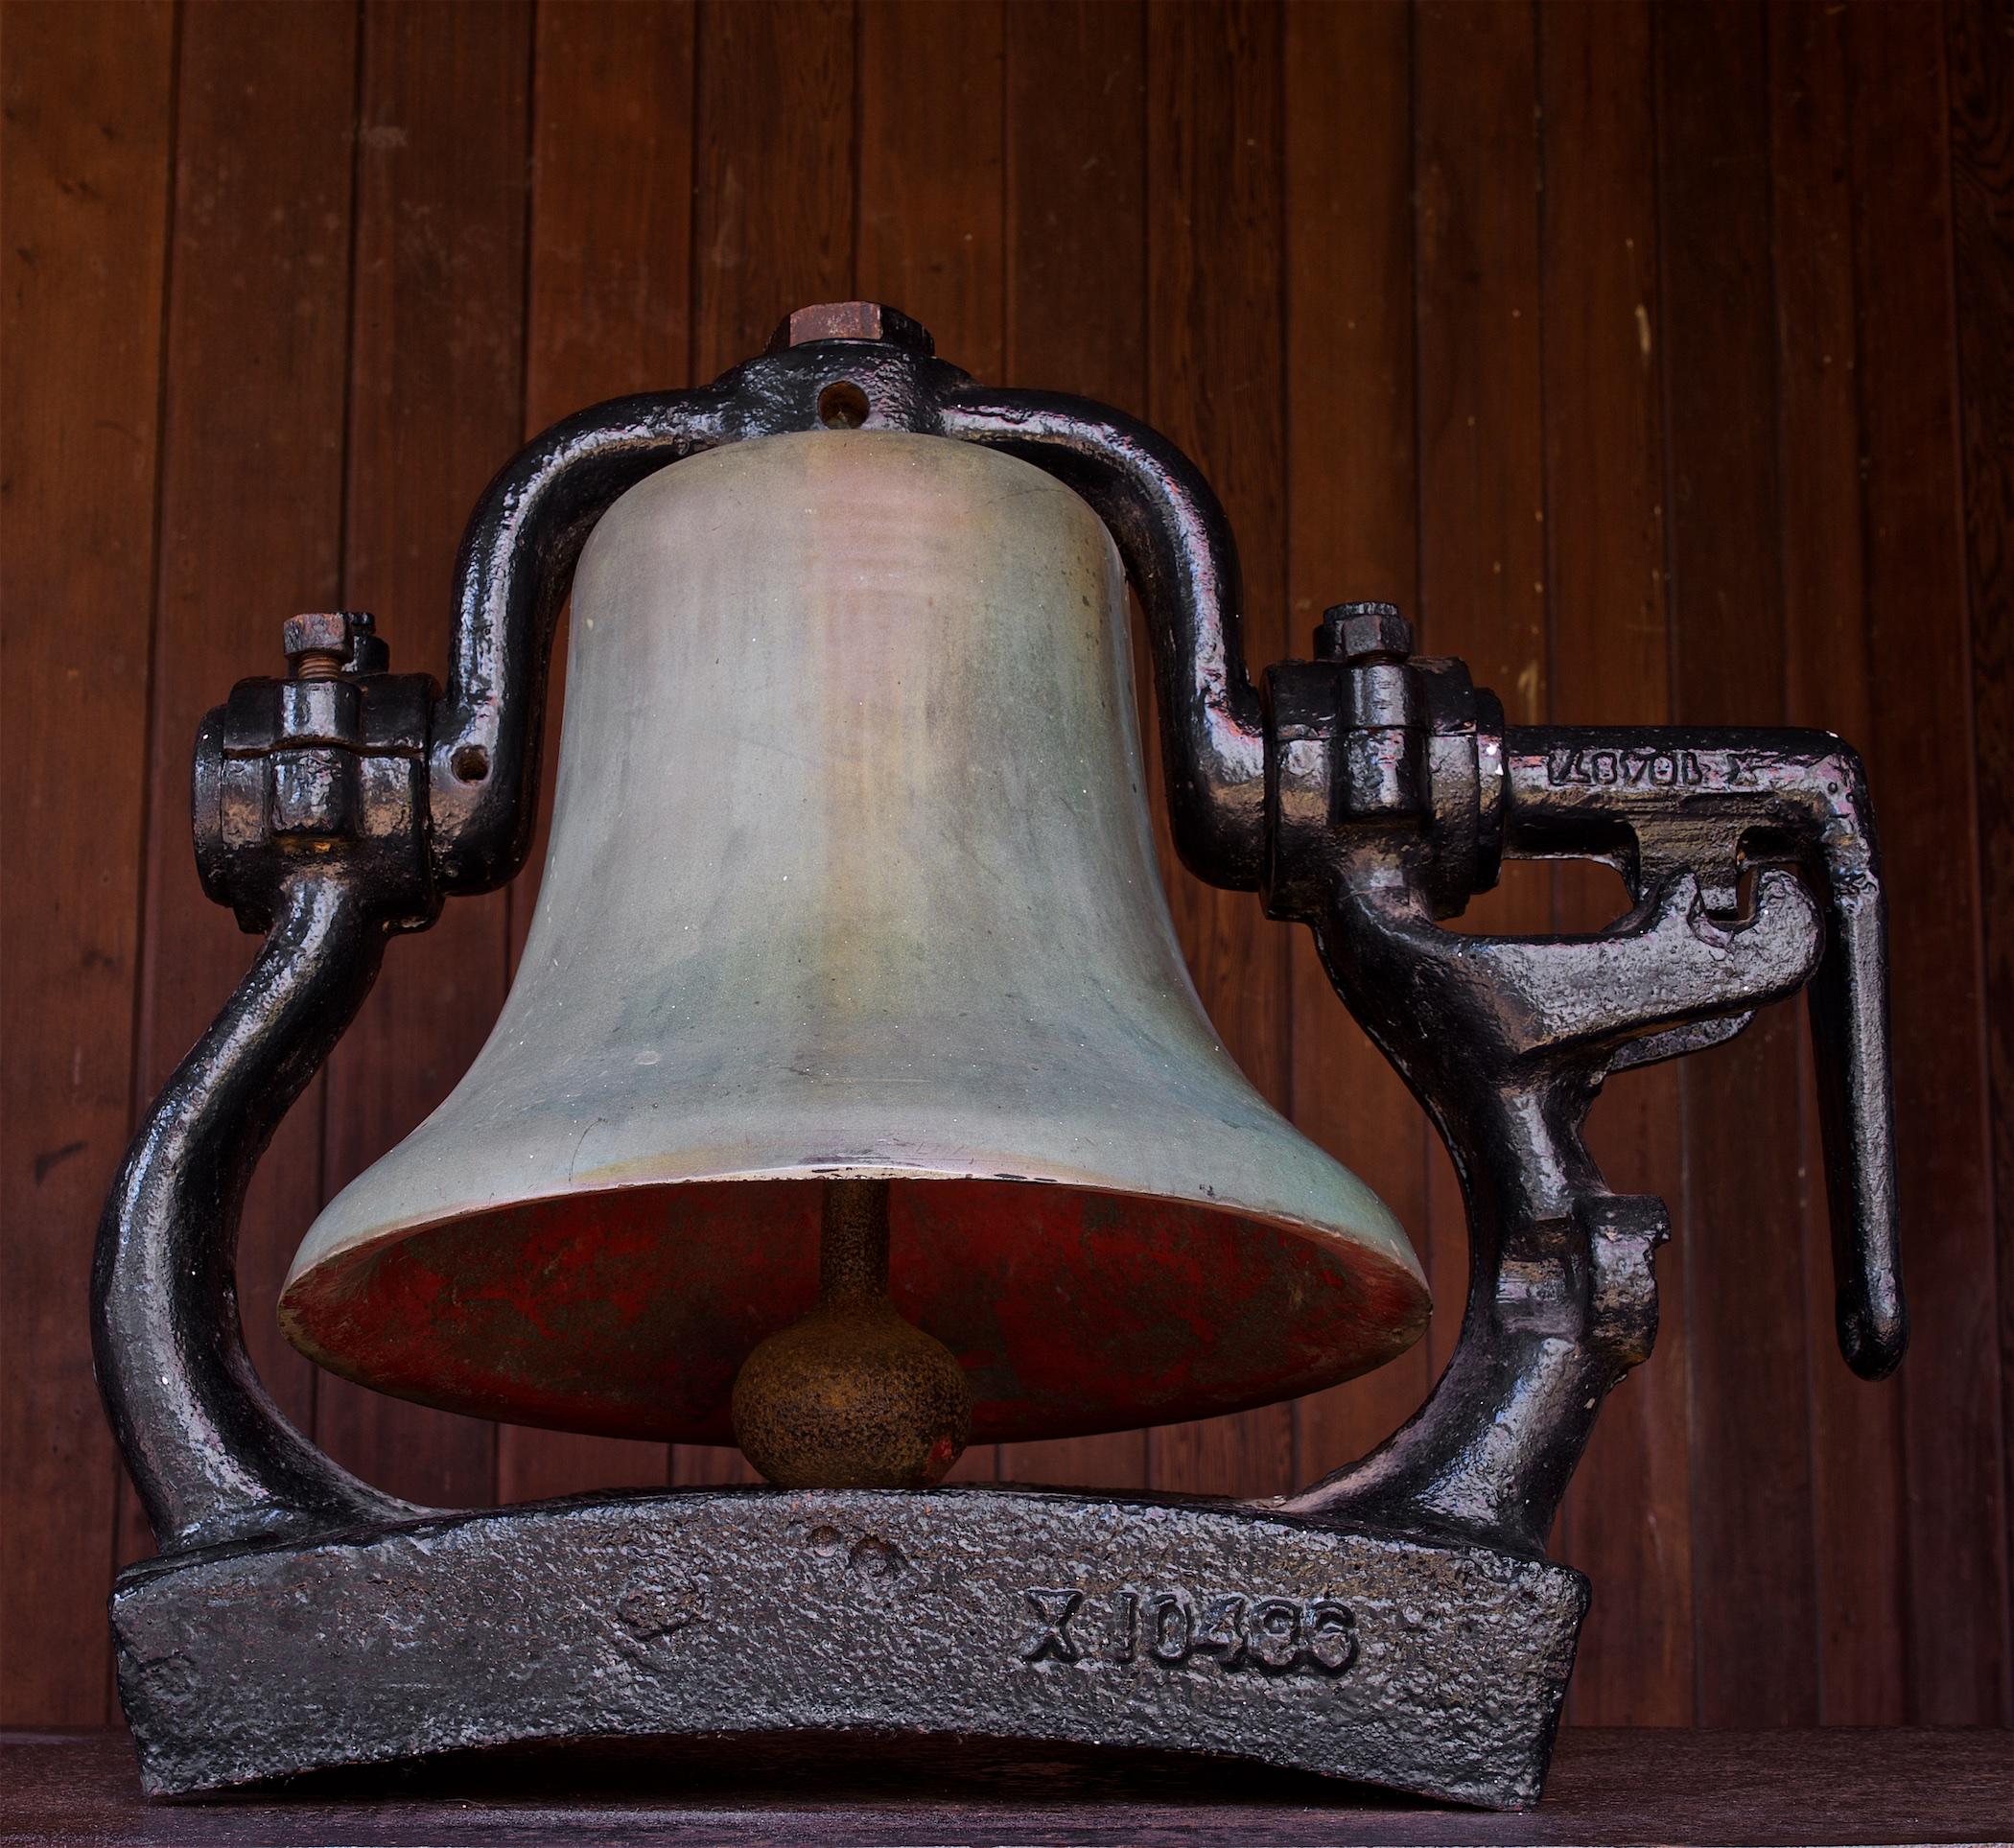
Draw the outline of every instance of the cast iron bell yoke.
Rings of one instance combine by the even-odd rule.
[[[1581,1138],[1608,1072],[1725,1040],[1811,979],[1843,1352],[1878,1378],[1905,1338],[1897,1270],[1883,903],[1865,781],[1853,751],[1829,734],[1790,729],[1513,728],[1458,662],[1417,655],[1395,609],[1346,603],[1327,613],[1310,659],[1277,664],[1254,687],[1243,652],[1236,552],[1222,510],[1192,464],[1161,435],[1083,399],[976,386],[910,320],[874,303],[793,314],[763,355],[702,389],[614,400],[536,438],[493,482],[461,547],[446,688],[389,668],[370,618],[296,618],[286,680],[255,679],[207,718],[197,741],[194,821],[204,889],[267,941],[236,993],[156,1102],[120,1172],[100,1234],[93,1308],[101,1387],[161,1549],[113,1599],[121,1685],[152,1789],[191,1789],[473,1744],[624,1733],[970,1731],[997,1738],[1226,1752],[1495,1806],[1535,1801],[1587,1593],[1542,1543],[1604,1394],[1650,1352],[1663,1205],[1604,1184]],[[892,1333],[872,1387],[845,1362],[866,1328],[945,1333],[962,1363],[988,1340],[903,1275],[923,1245],[902,1192],[995,1184],[981,1166],[886,1144],[899,1111],[852,1140],[707,1166],[675,1137],[616,1142],[607,1185],[549,1178],[473,1220],[468,1185],[419,1202],[512,1082],[539,1088],[557,1036],[526,1031],[525,1002],[589,1006],[589,990],[538,971],[520,984],[470,1087],[338,1203],[290,1279],[289,1330],[319,1356],[400,1392],[555,1423],[725,1435],[730,1384],[744,1439],[776,1480],[813,1485],[441,1514],[356,1483],[293,1431],[266,1397],[246,1360],[232,1267],[250,1170],[367,992],[390,936],[429,925],[449,897],[488,891],[520,868],[533,831],[542,716],[556,616],[605,514],[583,586],[613,615],[572,683],[554,868],[614,776],[577,731],[603,698],[663,702],[700,671],[696,657],[649,667],[652,640],[682,620],[675,559],[627,571],[621,535],[740,519],[785,483],[822,517],[906,503],[926,538],[933,520],[977,536],[970,577],[1020,574],[1010,606],[1024,635],[1088,650],[1062,677],[1119,690],[1122,642],[1111,545],[1145,609],[1172,824],[1196,876],[1307,924],[1338,992],[1428,1111],[1451,1151],[1470,1215],[1471,1280],[1462,1335],[1419,1413],[1372,1454],[1280,1502],[1231,1503],[1016,1489],[891,1490],[846,1484],[929,1480],[933,1464],[847,1473],[969,1416],[982,1436],[1173,1417],[1301,1390],[1395,1352],[1424,1305],[1417,1264],[1383,1210],[1223,1070],[1176,957],[1163,998],[1133,1011],[1175,1064],[1123,1088],[1171,1123],[1240,1121],[1261,1150],[1226,1202],[1148,1140],[1155,1174],[1065,1161],[1028,1169],[1059,1227],[1032,1270],[1067,1300],[1066,1251],[1134,1269],[1143,1328],[1165,1325],[1172,1299],[1154,1295],[1185,1213],[1198,1250],[1260,1252],[1258,1270],[1296,1285],[1232,1346],[1217,1386],[1189,1394],[1071,1384],[1037,1359],[959,1371]],[[813,1265],[788,1312],[741,1323],[711,1359],[691,1329],[612,1387],[620,1345],[596,1320],[694,1180],[731,1187],[711,1208],[715,1230],[741,1215],[770,1236],[732,1250],[737,1278],[818,1246],[823,1210],[824,1297],[777,1361],[779,1333],[818,1291]],[[1443,928],[1507,857],[1584,857],[1611,865],[1631,908],[1604,929],[1575,937],[1465,935]],[[578,1340],[527,1290],[555,1251],[622,1206],[621,1159],[652,1204],[575,1305]],[[808,604],[801,664],[820,678],[760,667],[792,749],[843,661],[809,630],[869,618],[844,571]],[[947,655],[977,676],[965,728],[1017,696],[969,643],[987,613],[923,547],[902,569],[948,599]],[[594,930],[591,858],[548,872],[539,927],[561,964]],[[1110,899],[1130,925],[1099,980],[1163,968],[1173,948],[1158,889]],[[811,529],[782,516],[731,547],[739,577],[778,609],[795,594],[770,568]],[[1085,817],[1136,771],[1129,713],[1061,837],[1120,837]],[[449,1315],[467,1251],[427,1260],[428,1240],[477,1223],[503,1258]],[[286,1624],[261,1617],[349,1602],[313,1632],[312,1727],[289,1709],[303,1665]],[[837,1421],[808,1434],[808,1368],[852,1379]],[[526,1637],[498,1614],[562,1580],[523,1675]],[[1012,1303],[1013,1238],[981,1233],[978,1270]],[[584,1096],[631,1030],[605,1025],[586,1041]],[[513,1345],[473,1298],[508,1300],[542,1338]],[[436,1695],[416,1714],[375,1692],[386,1669]],[[774,786],[811,803],[850,748]],[[705,1389],[670,1413],[681,1359],[704,1361]],[[698,904],[691,879],[650,885],[642,906]],[[944,1146],[983,1119],[996,1086],[973,1089]],[[636,733],[607,730],[621,776],[648,755]],[[637,1677],[638,1651],[711,1651]],[[911,1405],[906,1429],[861,1435],[888,1403]],[[1012,816],[963,809],[956,828],[1011,831]],[[1307,1359],[1267,1373],[1265,1330]],[[1025,493],[1031,527],[1000,515],[1001,493]],[[373,1621],[386,1599],[437,1626]],[[624,1110],[659,1095],[621,1072]],[[1119,1228],[1100,1249],[1083,1243],[1099,1213]],[[694,1287],[691,1273],[656,1277],[655,1296]]]

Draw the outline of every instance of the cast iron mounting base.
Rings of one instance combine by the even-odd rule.
[[[892,1735],[1217,1754],[1496,1808],[1528,1808],[1538,1799],[1588,1591],[1571,1568],[1489,1548],[1341,1530],[1248,1506],[984,1485],[919,1492],[713,1489],[601,1496],[386,1524],[301,1544],[224,1548],[131,1569],[112,1599],[120,1687],[151,1793],[191,1793],[310,1771],[508,1744],[812,1733],[878,1743]]]

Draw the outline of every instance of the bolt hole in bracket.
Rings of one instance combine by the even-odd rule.
[[[463,539],[448,684],[393,672],[370,617],[351,612],[288,623],[289,677],[243,681],[199,731],[192,797],[204,889],[266,941],[251,969],[151,1109],[106,1203],[93,1269],[94,1355],[108,1414],[156,1534],[158,1556],[122,1573],[111,1606],[121,1694],[150,1790],[185,1793],[454,1750],[591,1739],[956,1732],[1012,1743],[1223,1754],[1491,1808],[1537,1801],[1589,1589],[1543,1542],[1604,1393],[1651,1348],[1662,1203],[1608,1191],[1581,1136],[1607,1072],[1711,1045],[1810,980],[1844,1352],[1873,1378],[1900,1358],[1883,904],[1868,798],[1858,760],[1830,735],[1801,731],[1513,728],[1457,662],[1419,656],[1396,609],[1342,604],[1323,620],[1310,659],[1247,674],[1236,552],[1223,511],[1192,463],[1159,433],[1088,400],[978,387],[896,310],[848,302],[795,313],[764,353],[702,389],[619,399],[555,425],[498,475]],[[1012,1487],[633,1492],[473,1512],[416,1509],[351,1478],[288,1425],[253,1375],[238,1325],[234,1267],[239,1207],[258,1155],[368,993],[387,941],[516,873],[530,843],[551,631],[585,538],[603,510],[645,475],[722,442],[864,423],[988,444],[1070,484],[1110,527],[1147,617],[1174,838],[1190,870],[1312,929],[1335,989],[1417,1094],[1454,1154],[1469,1210],[1472,1282],[1457,1351],[1425,1406],[1382,1447],[1294,1495],[1263,1504]],[[1442,928],[1510,856],[1594,858],[1618,868],[1634,901],[1609,927],[1582,938],[1480,936]]]
[[[818,397],[818,410],[821,423],[828,429],[856,429],[868,422],[871,407],[866,391],[850,380],[842,380],[826,386]]]

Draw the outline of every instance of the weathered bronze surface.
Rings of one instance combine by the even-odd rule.
[[[206,887],[269,940],[252,971],[151,1111],[106,1207],[94,1284],[100,1382],[162,1551],[123,1575],[113,1604],[121,1690],[152,1790],[192,1792],[305,1769],[522,1741],[779,1732],[874,1742],[895,1731],[1227,1754],[1504,1808],[1537,1799],[1585,1598],[1584,1580],[1543,1557],[1543,1539],[1604,1394],[1651,1345],[1661,1205],[1609,1193],[1580,1138],[1584,1111],[1608,1070],[1710,1045],[1812,976],[1844,1354],[1871,1378],[1901,1356],[1882,899],[1864,781],[1852,750],[1825,733],[1747,730],[1518,730],[1456,663],[1417,658],[1395,611],[1339,605],[1316,638],[1315,659],[1246,676],[1234,548],[1209,489],[1164,439],[1101,406],[976,387],[916,340],[786,343],[704,391],[620,401],[558,425],[500,475],[464,542],[454,667],[445,692],[391,675],[365,626],[338,680],[245,683],[199,740],[196,826]],[[1335,985],[1421,1099],[1452,1151],[1469,1206],[1473,1281],[1460,1345],[1428,1405],[1382,1448],[1280,1505],[1248,1506],[1019,1489],[692,1491],[458,1514],[407,1509],[350,1480],[283,1422],[253,1379],[238,1335],[230,1261],[245,1181],[275,1120],[347,1024],[389,935],[513,873],[530,833],[545,655],[580,545],[600,511],[643,476],[701,448],[823,424],[841,386],[861,428],[915,431],[1004,448],[1068,482],[1107,522],[1148,612],[1177,843],[1195,871],[1312,925]],[[1441,929],[1508,854],[1588,856],[1619,867],[1634,897],[1628,915],[1587,937],[1485,938]]]

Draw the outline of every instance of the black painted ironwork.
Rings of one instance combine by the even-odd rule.
[[[151,1790],[179,1791],[469,1746],[631,1734],[901,1731],[1228,1753],[1489,1806],[1536,1801],[1587,1590],[1542,1544],[1604,1393],[1651,1348],[1662,1204],[1609,1192],[1580,1134],[1607,1072],[1713,1044],[1811,979],[1845,1357],[1874,1378],[1901,1357],[1882,895],[1864,777],[1851,749],[1827,734],[1784,730],[1511,728],[1457,662],[1419,658],[1396,610],[1359,603],[1328,612],[1310,659],[1247,674],[1236,551],[1225,514],[1193,464],[1156,432],[1089,401],[976,386],[893,310],[843,303],[793,315],[768,351],[702,390],[621,399],[557,424],[506,466],[480,502],[462,546],[449,684],[392,673],[369,617],[295,619],[290,678],[242,682],[198,737],[194,810],[204,888],[268,940],[252,969],[151,1110],[105,1207],[94,1275],[94,1344],[103,1393],[161,1552],[122,1575],[113,1608],[122,1694]],[[388,939],[518,871],[531,838],[551,630],[588,531],[617,497],[651,472],[708,447],[834,421],[928,433],[1006,449],[1068,482],[1109,525],[1149,619],[1174,836],[1190,869],[1312,927],[1337,991],[1414,1089],[1452,1151],[1470,1214],[1472,1287],[1455,1358],[1421,1412],[1378,1450],[1282,1502],[1254,1505],[994,1487],[891,1493],[758,1490],[583,1499],[470,1515],[414,1509],[347,1477],[286,1423],[254,1378],[238,1327],[232,1256],[246,1181],[273,1128],[362,1004]],[[1442,929],[1510,855],[1592,857],[1621,871],[1633,904],[1608,928],[1580,937],[1487,937]]]

